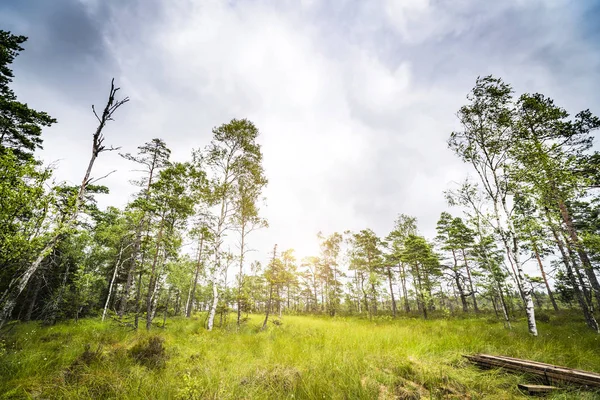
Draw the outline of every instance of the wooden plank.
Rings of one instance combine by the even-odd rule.
[[[572,369],[538,362],[531,362],[528,360],[523,360],[493,356],[485,355],[479,355],[484,359],[490,361],[494,361],[513,366],[539,370],[544,373],[548,374],[549,373],[563,375],[563,374],[575,378],[598,383],[600,386],[600,374],[597,374],[585,371]]]
[[[547,393],[558,390],[560,389],[554,386],[541,385],[523,384],[518,384],[518,388],[522,390],[526,391],[530,394],[534,394]]]
[[[483,354],[478,354],[477,357],[504,361],[508,363],[536,368],[563,373],[570,374],[589,380],[600,382],[600,374],[596,373],[559,366],[535,361],[518,359],[517,358],[501,356],[494,356]]]
[[[573,383],[585,386],[600,388],[600,374],[579,370],[572,369],[534,361],[524,360],[509,357],[485,355],[484,353],[465,357],[476,364],[487,368],[494,367],[502,368],[510,371],[533,374],[544,378],[548,383],[555,382],[564,382]]]

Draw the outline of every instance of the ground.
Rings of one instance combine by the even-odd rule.
[[[208,332],[203,329],[204,315],[200,314],[191,319],[177,318],[168,320],[165,330],[159,327],[137,333],[113,321],[94,319],[60,323],[51,327],[42,327],[37,323],[20,323],[11,325],[0,342],[0,397],[8,399],[33,398],[45,399],[72,398],[164,399],[509,399],[527,398],[517,388],[518,383],[533,383],[533,379],[495,370],[483,371],[469,364],[461,355],[480,352],[524,358],[593,371],[600,372],[600,336],[588,330],[582,321],[567,313],[550,317],[548,322],[539,324],[540,337],[535,338],[528,335],[525,321],[516,321],[511,332],[491,316],[464,318],[437,318],[425,321],[417,318],[401,318],[381,317],[371,320],[352,317],[284,316],[281,325],[270,324],[268,331],[259,331],[262,316],[251,316],[238,333],[234,325]],[[555,399],[600,399],[599,394],[569,389],[551,397]]]

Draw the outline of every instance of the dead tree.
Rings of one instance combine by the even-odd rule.
[[[124,104],[129,101],[128,96],[121,100],[116,100],[115,97],[119,89],[114,86],[114,77],[111,82],[111,86],[107,103],[101,115],[98,115],[93,104],[91,109],[99,123],[93,135],[92,150],[91,156],[86,170],[69,216],[59,225],[44,247],[33,261],[25,270],[22,274],[15,276],[7,289],[0,299],[0,328],[9,320],[16,303],[18,297],[26,287],[31,278],[43,261],[53,250],[61,238],[70,232],[75,225],[79,212],[80,207],[85,195],[87,187],[101,179],[107,177],[110,173],[102,177],[94,179],[90,176],[95,162],[100,153],[107,151],[119,150],[111,146],[108,149],[104,144],[105,138],[103,134],[103,130],[108,121],[113,120],[112,116],[117,109]]]

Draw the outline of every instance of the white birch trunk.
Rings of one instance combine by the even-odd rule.
[[[122,244],[121,246],[116,264],[113,273],[109,287],[109,289],[107,299],[104,308],[102,318],[102,323],[105,319],[110,300],[114,283],[118,270],[122,255],[123,249]]]

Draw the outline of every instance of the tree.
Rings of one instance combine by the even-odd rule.
[[[198,155],[198,159],[203,159],[211,171],[211,190],[210,203],[218,208],[216,212],[215,224],[213,228],[214,244],[214,262],[211,273],[211,284],[213,291],[213,298],[209,313],[207,324],[207,329],[212,330],[219,299],[218,289],[219,285],[218,278],[222,270],[221,249],[225,234],[235,226],[234,217],[239,214],[238,202],[236,204],[236,184],[241,181],[258,182],[262,180],[262,156],[260,145],[256,143],[259,132],[252,122],[245,119],[240,120],[234,119],[228,123],[213,129],[213,139],[203,154]]]
[[[155,309],[156,287],[160,277],[159,270],[164,269],[170,244],[175,247],[179,244],[172,239],[177,239],[176,231],[194,211],[195,193],[190,189],[194,186],[190,183],[191,165],[182,163],[173,163],[159,173],[159,178],[152,185],[152,192],[149,201],[152,206],[153,213],[158,219],[157,233],[149,277],[148,289],[146,297],[146,329],[150,329]]]
[[[262,191],[267,183],[262,166],[259,163],[252,166],[246,171],[238,176],[235,193],[235,207],[237,210],[233,217],[235,226],[239,232],[240,237],[239,242],[239,269],[238,280],[237,303],[237,326],[240,327],[241,313],[241,299],[245,256],[249,250],[247,246],[247,236],[254,231],[258,229],[268,227],[267,221],[259,217],[258,201]]]
[[[389,253],[387,258],[389,263],[394,263],[398,265],[399,269],[399,274],[405,311],[410,313],[410,305],[408,297],[407,282],[407,275],[404,263],[402,260],[402,256],[406,240],[410,234],[415,235],[417,234],[417,222],[416,218],[403,214],[399,214],[395,222],[394,229],[387,237]]]
[[[132,203],[131,208],[140,210],[139,221],[136,228],[133,252],[127,271],[127,280],[121,297],[119,309],[119,317],[123,316],[127,310],[127,304],[133,282],[136,266],[140,269],[139,276],[142,277],[141,264],[138,260],[141,249],[143,231],[148,229],[147,213],[149,197],[151,193],[153,183],[157,172],[171,164],[169,160],[171,152],[162,139],[155,138],[141,146],[138,147],[138,154],[134,156],[129,153],[121,154],[123,158],[134,162],[143,166],[145,175],[138,181],[134,181],[134,184],[143,188],[137,200]],[[142,281],[138,281],[139,286]]]
[[[22,162],[9,150],[0,155],[0,291],[5,291],[13,277],[32,254],[43,248],[46,237],[46,230],[51,214],[51,205],[54,201],[55,192],[44,189],[51,176],[51,170],[47,168],[42,168],[32,161]]]
[[[517,122],[515,132],[516,137],[515,146],[510,150],[520,164],[520,168],[515,168],[518,179],[524,181],[537,196],[540,208],[547,208],[559,214],[566,228],[568,244],[578,254],[586,275],[592,287],[599,308],[600,306],[600,283],[574,224],[569,205],[576,197],[583,194],[592,183],[587,175],[578,173],[579,159],[592,145],[591,131],[600,128],[600,119],[592,115],[588,109],[576,115],[574,120],[568,120],[569,114],[563,109],[555,105],[553,100],[539,94],[523,94],[517,102]]]
[[[555,300],[543,265],[542,258],[549,253],[548,236],[540,222],[543,218],[535,213],[535,207],[526,199],[521,196],[515,196],[516,200],[516,214],[518,222],[517,225],[520,236],[520,242],[524,244],[526,249],[532,251],[540,270],[542,282],[544,283],[548,296],[555,311],[558,311],[558,306]]]
[[[449,268],[452,273],[453,278],[461,300],[463,312],[467,312],[468,308],[467,295],[464,289],[464,283],[465,279],[460,270],[457,254],[456,254],[460,247],[456,236],[460,233],[455,229],[457,225],[453,224],[454,219],[450,214],[443,211],[437,223],[437,231],[438,235],[436,238],[441,245],[442,250],[449,251],[452,256],[452,267]]]
[[[265,318],[261,330],[265,330],[267,327],[269,317],[271,312],[274,293],[274,289],[277,290],[279,286],[285,282],[286,278],[286,271],[283,262],[277,256],[277,244],[275,244],[273,250],[273,255],[271,261],[264,272],[264,276],[268,286],[268,300],[265,309]]]
[[[512,132],[514,125],[514,111],[511,103],[512,88],[500,79],[489,76],[482,78],[478,78],[475,86],[467,98],[471,102],[459,110],[458,114],[463,130],[451,133],[448,145],[463,161],[471,164],[479,176],[484,193],[491,203],[494,219],[494,228],[502,239],[509,262],[515,270],[515,278],[524,303],[530,335],[537,336],[537,330],[531,286],[525,280],[522,263],[520,259],[517,235],[514,227],[512,211],[509,206],[508,199],[513,183],[508,175],[511,147],[514,143]]]
[[[90,176],[95,162],[97,158],[102,152],[116,150],[114,147],[108,148],[104,145],[105,138],[103,132],[106,123],[112,120],[113,115],[115,111],[129,100],[127,97],[122,100],[116,100],[115,97],[119,89],[114,87],[114,78],[111,82],[111,86],[107,103],[101,115],[97,114],[93,106],[92,107],[94,114],[98,121],[98,125],[92,137],[92,153],[78,192],[74,200],[72,209],[66,221],[59,225],[44,247],[38,254],[34,260],[28,265],[23,273],[12,280],[8,288],[0,298],[0,328],[9,319],[15,306],[17,297],[22,293],[31,278],[42,262],[52,251],[61,237],[69,232],[75,223],[78,215],[80,206],[84,199],[86,191],[89,185],[97,181]]]
[[[402,261],[406,263],[412,268],[412,272],[414,279],[418,305],[425,319],[428,317],[427,310],[432,308],[432,294],[433,282],[436,275],[439,275],[439,259],[425,239],[421,236],[410,234],[405,241],[405,248],[402,255]]]
[[[7,149],[11,149],[15,157],[21,161],[33,161],[33,151],[42,147],[41,130],[57,122],[45,112],[36,111],[30,108],[24,103],[18,101],[16,96],[9,86],[14,76],[9,66],[23,49],[21,45],[28,39],[24,36],[16,36],[6,31],[0,30],[0,154],[5,153]]]
[[[342,235],[336,232],[325,238],[321,233],[317,234],[320,241],[321,255],[322,275],[325,281],[327,304],[327,312],[333,317],[339,310],[341,302],[342,284],[340,280],[341,276],[339,269],[339,263],[338,259],[340,254],[341,244],[343,239]]]
[[[383,264],[383,256],[382,247],[383,243],[371,229],[365,229],[353,235],[353,244],[355,249],[353,262],[357,269],[361,271],[361,287],[365,301],[365,306],[369,312],[369,316],[377,315],[377,304],[379,280],[379,271]],[[367,291],[364,287],[364,274],[366,274],[370,288]],[[370,303],[368,299],[370,296]]]

